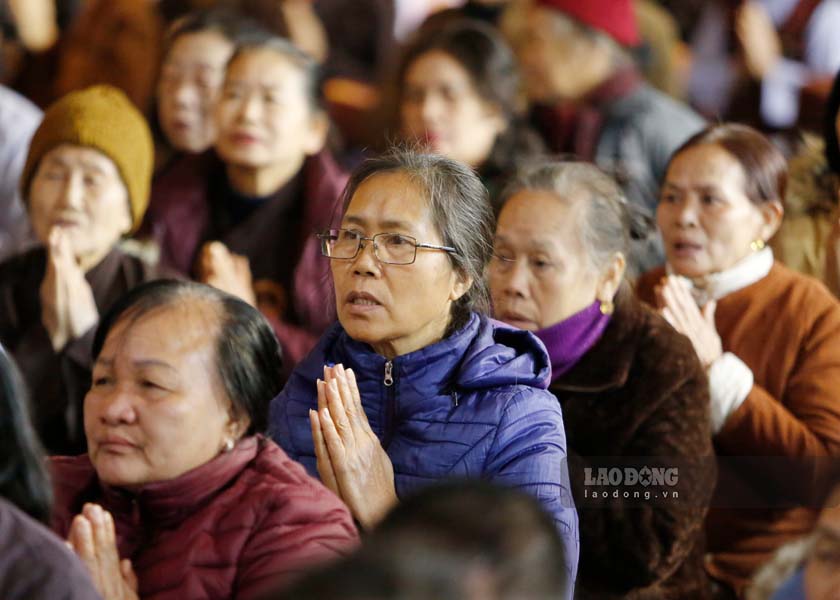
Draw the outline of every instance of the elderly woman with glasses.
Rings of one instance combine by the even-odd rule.
[[[489,294],[483,275],[492,253],[493,218],[486,191],[475,174],[466,167],[441,156],[396,151],[364,163],[352,176],[344,193],[341,228],[321,233],[322,253],[330,259],[339,322],[326,332],[313,351],[297,366],[282,393],[272,401],[270,422],[274,439],[346,502],[363,529],[373,527],[397,501],[424,485],[448,477],[478,477],[526,490],[540,499],[552,516],[565,542],[568,577],[575,577],[578,552],[577,517],[569,487],[564,430],[560,406],[546,389],[550,373],[549,357],[534,335],[488,320]]]

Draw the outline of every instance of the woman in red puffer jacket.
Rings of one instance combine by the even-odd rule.
[[[266,427],[268,402],[279,391],[280,359],[277,342],[267,322],[250,305],[208,286],[189,282],[159,281],[136,288],[117,303],[101,322],[93,345],[94,365],[92,386],[85,399],[85,428],[89,451],[88,455],[52,459],[56,498],[53,528],[67,538],[88,569],[105,600],[134,598],[175,599],[245,599],[255,597],[265,588],[354,547],[357,534],[348,510],[335,495],[309,476],[274,443],[258,434]]]

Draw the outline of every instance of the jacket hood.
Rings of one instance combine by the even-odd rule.
[[[523,385],[546,389],[550,380],[550,361],[542,342],[530,332],[519,330],[484,316],[473,314],[465,326],[441,341],[411,353],[397,357],[392,361],[396,376],[419,389],[457,388],[463,390],[478,390],[507,385]],[[297,366],[296,373],[309,381],[323,377],[323,365],[341,362],[359,375],[379,378],[384,371],[386,359],[375,353],[369,345],[351,338],[337,322],[324,335],[314,350]]]
[[[467,347],[456,380],[457,386],[466,389],[480,389],[508,385],[526,385],[545,389],[550,381],[551,370],[549,357],[543,343],[531,332],[514,328],[499,321],[475,315],[472,318],[480,323],[475,336]]]

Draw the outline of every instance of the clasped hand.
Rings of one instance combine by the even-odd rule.
[[[66,544],[77,554],[86,568],[98,592],[106,600],[138,600],[138,581],[129,560],[120,560],[117,546],[115,524],[111,514],[96,504],[85,504],[81,513],[74,518]]]
[[[317,380],[318,411],[310,410],[310,420],[319,474],[323,483],[347,504],[355,518],[365,530],[376,525],[398,501],[395,489],[393,465],[371,427],[363,408],[355,376],[351,369],[346,370],[340,364],[333,367],[324,367],[324,380]]]
[[[45,276],[40,287],[41,313],[42,322],[49,336],[53,349],[57,352],[61,351],[68,343],[82,336],[98,323],[99,315],[94,298],[92,289],[75,257],[67,234],[59,227],[53,227],[49,234],[47,249],[48,253]]]
[[[715,320],[716,301],[710,301],[700,309],[691,294],[688,283],[685,278],[673,276],[666,276],[655,291],[662,316],[680,333],[686,336],[691,342],[704,368],[708,369],[723,353],[721,339],[716,329]]]

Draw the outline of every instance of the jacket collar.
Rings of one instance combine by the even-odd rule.
[[[257,436],[241,439],[232,451],[222,453],[208,462],[174,479],[151,483],[132,491],[107,485],[99,481],[87,454],[77,458],[90,468],[90,480],[74,508],[77,513],[83,503],[101,497],[103,506],[113,514],[117,520],[133,520],[138,513],[141,520],[147,516],[153,520],[156,526],[165,526],[177,523],[210,501],[226,484],[237,476],[256,456],[263,441]]]
[[[337,322],[322,337],[315,349],[297,367],[284,392],[314,396],[314,380],[323,376],[323,366],[339,363],[354,370],[367,408],[374,412],[381,397],[375,390],[383,390],[386,364],[390,362],[394,384],[389,389],[400,396],[400,406],[405,407],[414,402],[427,402],[436,395],[475,391],[507,385],[524,385],[546,390],[550,374],[550,362],[542,343],[530,332],[516,329],[473,312],[467,324],[443,340],[411,353],[398,357],[391,361],[375,353],[368,344],[352,339]]]
[[[549,387],[551,392],[584,392],[591,393],[607,391],[624,386],[626,382],[637,351],[638,338],[637,331],[645,317],[642,305],[636,298],[630,286],[624,282],[615,297],[615,310],[609,324],[601,337],[570,371],[559,378]]]
[[[442,340],[413,352],[395,358],[391,361],[375,353],[368,344],[352,339],[343,329],[331,351],[328,355],[329,360],[335,362],[344,361],[344,367],[352,367],[359,380],[378,380],[384,382],[386,363],[392,363],[392,375],[396,385],[410,385],[419,390],[439,390],[452,388],[463,356],[479,330],[479,317],[473,314],[465,326]]]
[[[719,299],[755,283],[768,275],[774,263],[774,257],[771,248],[767,247],[759,251],[750,254],[725,271],[710,274],[704,277],[696,279],[687,279],[691,290],[692,295],[699,306],[703,306],[710,301]],[[673,269],[666,263],[666,274],[674,275]]]

